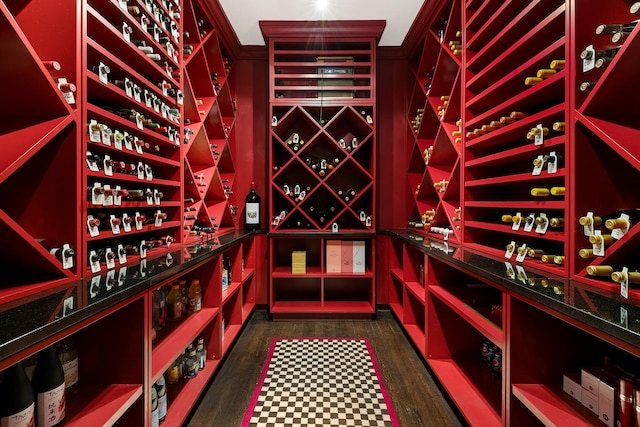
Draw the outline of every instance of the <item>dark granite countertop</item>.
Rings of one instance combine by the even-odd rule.
[[[498,259],[440,240],[435,240],[404,229],[383,230],[379,234],[386,234],[399,239],[444,262],[483,277],[511,291],[512,294],[519,295],[603,332],[608,335],[640,349],[640,304],[636,301],[626,299],[620,295],[563,277],[554,277],[548,273],[525,267],[525,278],[510,277],[505,259]],[[517,263],[511,261],[512,270],[516,271]]]
[[[236,230],[213,238],[202,244],[187,246],[172,245],[169,252],[158,257],[146,259],[136,264],[101,273],[89,278],[68,282],[24,297],[17,300],[0,305],[0,361],[91,317],[117,304],[141,293],[172,276],[212,257],[230,247],[252,236],[252,231]]]

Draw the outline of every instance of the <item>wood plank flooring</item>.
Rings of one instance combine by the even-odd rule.
[[[193,411],[187,425],[193,427],[235,427],[240,425],[255,388],[271,342],[274,338],[291,337],[346,337],[369,338],[400,424],[404,427],[434,426],[443,427],[464,425],[432,379],[423,362],[412,347],[394,318],[388,311],[380,311],[375,320],[350,320],[269,321],[265,311],[255,311],[208,389],[204,393],[197,408]]]

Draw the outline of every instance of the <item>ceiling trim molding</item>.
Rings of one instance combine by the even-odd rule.
[[[435,14],[439,9],[443,2],[435,1],[425,1],[403,41],[401,48],[406,58],[410,58],[414,56],[422,46],[424,40],[425,30]]]
[[[213,21],[216,25],[216,30],[224,46],[229,53],[230,56],[234,59],[239,58],[241,55],[242,46],[238,38],[236,33],[231,24],[219,1],[220,0],[208,0],[202,3],[204,3],[212,17]]]
[[[320,21],[272,21],[259,21],[259,25],[266,43],[268,38],[285,38],[317,36],[321,36],[325,38],[344,37],[374,37],[378,42],[386,25],[386,20],[342,20]]]

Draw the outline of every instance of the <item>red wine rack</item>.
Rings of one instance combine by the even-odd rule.
[[[407,176],[409,191],[413,196],[407,221],[411,230],[457,243],[461,240],[460,177],[460,156],[462,148],[461,97],[461,22],[460,1],[449,1],[441,4],[422,42],[422,47],[411,59],[411,66],[416,78],[410,97],[408,124],[409,140],[408,144],[409,166]]]
[[[19,292],[35,292],[56,282],[78,277],[80,270],[77,255],[80,251],[80,236],[77,230],[79,201],[77,191],[80,181],[80,173],[68,166],[79,161],[79,123],[78,98],[81,92],[77,88],[79,77],[80,57],[77,21],[80,17],[70,2],[55,6],[44,1],[20,2],[9,1],[0,4],[2,51],[10,60],[0,65],[0,75],[9,83],[5,92],[6,101],[0,109],[2,113],[0,139],[4,148],[0,168],[0,191],[3,195],[0,205],[0,228],[4,243],[0,253],[0,266],[5,273],[0,281],[0,299],[12,298]],[[75,252],[65,263],[50,252],[54,248],[68,248]],[[64,81],[74,85],[75,92],[63,92],[61,88]],[[38,100],[34,103],[25,88],[38,94]],[[40,23],[39,15],[49,13],[50,19]],[[73,95],[73,99],[66,100],[65,95]],[[21,285],[34,285],[17,289]]]
[[[640,243],[637,216],[634,211],[640,206],[640,201],[632,183],[640,176],[640,152],[633,142],[638,131],[637,119],[639,112],[632,99],[637,91],[630,83],[630,73],[640,48],[640,40],[637,26],[621,40],[614,43],[612,34],[596,34],[596,28],[602,24],[624,24],[637,20],[637,15],[631,13],[627,2],[615,1],[601,14],[593,14],[592,9],[596,5],[591,2],[577,5],[572,24],[575,29],[572,48],[576,63],[574,73],[575,79],[571,84],[574,106],[572,124],[574,128],[572,185],[575,203],[574,240],[572,254],[571,275],[577,279],[613,292],[621,292],[621,284],[611,281],[611,273],[604,276],[593,276],[588,273],[588,266],[611,266],[617,271],[624,267],[637,272],[636,254]],[[631,226],[605,246],[602,255],[591,258],[583,258],[578,255],[579,250],[592,247],[583,227],[578,223],[578,219],[590,212],[597,216],[609,216],[618,217],[618,211],[627,211],[631,218]],[[604,61],[604,66],[595,67],[580,59],[582,53],[590,47],[597,50],[618,49],[613,59]],[[640,292],[635,284],[629,284],[628,297],[636,300],[640,299]],[[603,224],[593,228],[604,235],[616,235]],[[580,86],[587,81],[592,86],[583,91]]]
[[[310,27],[304,23],[260,23],[269,48],[270,70],[269,96],[271,117],[270,148],[269,229],[272,233],[270,245],[270,311],[277,316],[369,316],[375,312],[374,249],[376,194],[376,46],[383,27],[378,21],[363,26],[355,22],[342,22]],[[347,247],[355,238],[365,245],[364,272],[335,271],[327,267],[327,250],[335,240]],[[292,267],[294,250],[304,251],[303,266],[308,273],[303,280]]]
[[[335,38],[326,36],[319,42],[309,44],[307,37],[269,38],[271,61],[270,85],[272,122],[270,163],[271,167],[270,181],[271,231],[334,231],[334,226],[340,231],[374,232],[375,228],[375,142],[375,38]]]
[[[521,264],[564,276],[568,276],[569,254],[569,207],[570,193],[568,168],[563,160],[568,158],[568,139],[570,132],[555,124],[568,122],[568,70],[552,64],[569,57],[566,41],[566,7],[563,1],[533,1],[523,8],[491,1],[480,4],[469,4],[464,9],[465,93],[463,99],[464,111],[464,178],[463,209],[464,245]],[[548,190],[554,187],[566,189],[563,195],[534,196],[532,189],[539,188]],[[533,81],[540,73],[539,69],[551,75]]]

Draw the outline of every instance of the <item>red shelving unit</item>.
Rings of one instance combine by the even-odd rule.
[[[161,288],[167,293],[170,285],[184,280],[187,287],[194,280],[199,280],[202,291],[202,309],[199,313],[185,314],[178,323],[167,323],[156,332],[151,355],[151,383],[155,383],[162,374],[168,380],[170,367],[180,361],[190,343],[195,347],[199,338],[204,339],[207,354],[205,367],[193,379],[181,379],[176,383],[168,385],[169,404],[167,418],[178,424],[183,423],[200,395],[217,369],[222,359],[228,351],[254,307],[256,286],[254,276],[256,256],[253,240],[249,239],[230,248],[185,272],[178,277],[171,278],[149,291],[150,299],[155,301]],[[153,318],[149,321],[152,327],[158,327]]]
[[[631,87],[624,89],[636,54],[640,48],[637,28],[614,43],[612,34],[595,34],[599,24],[628,23],[637,19],[625,1],[615,1],[602,13],[594,14],[592,10],[595,5],[589,2],[576,7],[572,22],[575,34],[571,46],[573,54],[576,59],[575,78],[571,85],[573,114],[572,124],[574,131],[571,167],[574,171],[571,182],[574,193],[573,249],[570,275],[578,280],[614,293],[623,293],[636,302],[640,296],[636,284],[614,282],[611,272],[620,271],[625,267],[632,271],[636,271],[635,254],[639,245],[637,222],[634,212],[640,204],[632,184],[639,173],[638,151],[632,142],[639,129],[635,122],[638,115],[637,108],[629,101],[636,90]],[[592,49],[603,51],[614,48],[615,56],[598,64],[580,58]],[[606,227],[605,218],[616,219],[624,211],[631,215],[630,227],[611,230]],[[584,228],[578,220],[589,213],[604,218],[602,224]],[[614,237],[603,245],[591,242],[589,235],[598,233]],[[611,265],[612,271],[593,276],[594,267],[605,268]],[[594,249],[594,256],[580,257],[579,250]],[[606,110],[602,105],[609,104],[615,96],[616,102]],[[594,197],[594,194],[606,194],[606,197]],[[589,87],[580,87],[587,82]]]
[[[570,198],[568,154],[570,133],[567,126],[569,111],[568,93],[570,61],[566,60],[566,69],[558,61],[570,57],[567,43],[568,13],[563,1],[535,1],[523,8],[497,2],[464,7],[465,39],[464,59],[466,64],[464,76],[464,141],[463,242],[465,246],[509,259],[514,262],[564,276],[569,272],[569,230]],[[552,187],[564,189],[561,194],[544,196],[533,195],[532,190],[538,188],[549,191]],[[540,73],[544,77],[530,82]]]
[[[376,190],[376,48],[384,23],[377,21],[340,21],[321,26],[297,23],[260,22],[269,49],[270,71],[269,95],[272,121],[269,161],[271,166],[269,196],[271,241],[270,248],[270,311],[280,316],[305,316],[370,315],[375,312],[374,249]],[[363,257],[366,267],[362,273],[334,273],[328,268],[325,245],[334,241],[350,242],[358,239],[364,242],[366,253]],[[291,251],[297,247],[306,249],[306,274],[301,278],[292,272]]]
[[[409,59],[416,81],[409,98],[408,124],[409,188],[413,201],[408,212],[408,225],[412,230],[448,241],[459,242],[461,237],[460,180],[460,160],[462,141],[461,89],[462,75],[460,71],[462,55],[461,24],[461,1],[440,1],[421,40],[421,48]]]

